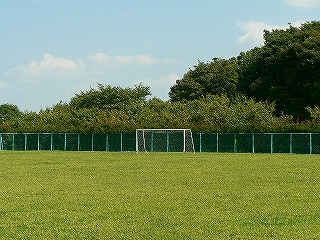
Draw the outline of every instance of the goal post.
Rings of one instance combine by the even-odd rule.
[[[185,152],[183,153],[190,152],[195,152],[195,150],[192,132],[190,129],[136,129],[136,153],[143,152]]]

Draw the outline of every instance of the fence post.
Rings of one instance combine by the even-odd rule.
[[[153,132],[151,132],[151,151],[152,153],[154,149],[153,146],[154,148],[154,143]]]
[[[271,149],[270,150],[272,155],[273,151],[273,133],[271,133],[270,135],[270,139],[271,143],[270,141],[270,147]]]
[[[53,150],[53,133],[51,133],[50,136],[50,142],[51,146],[50,147],[52,152]]]
[[[237,153],[237,146],[236,143],[237,145],[236,133],[234,133],[234,153]]]
[[[80,151],[80,135],[78,132],[77,137],[77,150]]]
[[[0,150],[3,150],[2,141],[2,134],[0,132]]]
[[[290,154],[292,154],[293,150],[292,142],[293,136],[292,132],[291,134],[290,132]]]
[[[123,139],[123,136],[121,131],[120,136],[120,149],[121,153],[123,150],[123,141],[122,143]]]
[[[64,137],[64,151],[66,151],[67,147],[67,135],[65,132]]]
[[[310,145],[309,143],[310,147],[310,153],[311,155],[313,151],[312,140],[312,133],[309,133],[309,137]]]
[[[37,134],[38,140],[38,152],[40,149],[40,133]]]
[[[253,132],[252,135],[252,153],[255,153],[255,137]]]
[[[186,150],[186,131],[184,128],[183,133],[184,147],[183,151],[185,154]]]
[[[92,132],[91,137],[91,148],[93,152],[94,150],[94,137]]]
[[[135,139],[136,143],[135,141],[136,145],[136,153],[138,154],[139,143],[138,142],[138,132],[136,129],[135,135]]]
[[[15,139],[14,135],[15,136],[14,132],[12,135],[12,149],[14,152],[15,147],[14,149],[14,143]]]
[[[109,149],[109,140],[107,132],[106,134],[106,150],[108,153]]]
[[[217,146],[216,147],[218,153],[219,151],[219,133],[216,133],[216,138]]]
[[[201,154],[202,150],[202,134],[200,131],[199,136],[199,149],[200,147],[199,151]]]
[[[27,135],[28,134],[24,133],[24,141],[25,139],[24,144],[24,149],[26,152],[27,148]]]
[[[166,144],[166,151],[169,152],[169,141],[170,141],[169,137],[169,133],[167,133],[166,136],[166,141],[167,139]]]

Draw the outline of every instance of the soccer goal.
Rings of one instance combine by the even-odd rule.
[[[143,152],[178,152],[195,152],[194,143],[191,129],[136,129],[136,153]]]

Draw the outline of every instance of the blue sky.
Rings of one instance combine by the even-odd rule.
[[[167,101],[170,87],[199,61],[208,62],[214,57],[227,58],[236,56],[241,52],[263,44],[262,29],[286,28],[289,22],[296,26],[306,21],[319,20],[320,0],[226,0],[222,1],[212,0],[185,1],[171,0],[154,1],[150,0],[129,1],[125,0],[112,1],[94,0],[27,0],[12,0],[0,2],[0,104],[7,103],[18,105],[21,110],[35,111],[52,106],[60,101],[68,102],[75,94],[101,83],[124,87],[132,87],[140,82],[151,87],[152,95]]]

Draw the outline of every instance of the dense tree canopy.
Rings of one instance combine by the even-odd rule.
[[[276,106],[275,114],[279,116],[282,114],[292,115],[296,118],[305,119],[310,116],[306,109],[307,106],[315,106],[320,105],[320,22],[315,21],[303,23],[300,27],[294,27],[290,25],[287,29],[278,29],[270,31],[264,31],[264,45],[239,54],[236,58],[232,58],[227,60],[215,58],[212,62],[206,63],[200,62],[185,74],[182,79],[177,80],[175,85],[171,87],[171,90],[169,94],[171,101],[178,101],[199,99],[209,94],[226,94],[229,96],[233,96],[235,92],[242,93],[259,101],[275,102]]]
[[[208,94],[213,95],[217,95],[226,94],[231,95],[235,93],[238,81],[237,65],[237,61],[234,57],[228,60],[218,58],[214,58],[212,62],[208,63],[198,62],[198,65],[194,66],[194,69],[190,70],[184,75],[182,79],[177,80],[175,85],[171,87],[169,94],[171,101],[176,102],[174,101],[193,100],[198,99],[207,96]]]
[[[11,119],[19,116],[21,113],[18,107],[18,106],[10,104],[3,104],[1,105],[0,106],[0,123]]]
[[[118,86],[115,87],[110,85],[105,85],[98,83],[98,89],[91,88],[90,90],[77,94],[70,100],[70,105],[78,109],[83,108],[113,109],[117,108],[118,109],[125,105],[130,104],[138,104],[146,100],[147,96],[151,95],[150,87],[144,86],[142,84],[136,85],[133,89],[129,88],[122,88]]]
[[[284,30],[265,31],[264,34],[265,43],[263,47],[253,49],[246,53],[241,53],[238,58],[239,62],[239,82],[238,89],[245,94],[258,100],[267,100],[276,103],[276,114],[284,113],[292,115],[295,117],[305,118],[309,115],[305,109],[308,106],[320,105],[320,22],[307,22],[297,28],[292,26]]]
[[[135,90],[137,86],[133,89],[123,89],[119,87],[115,88],[99,84],[97,89],[91,89],[76,96],[68,103],[59,103],[50,108],[43,109],[38,112],[17,112],[15,107],[11,109],[14,113],[0,123],[0,132],[67,132],[90,133],[125,132],[132,132],[139,128],[189,128],[197,132],[316,132],[320,132],[320,127],[319,123],[320,115],[319,107],[307,108],[314,120],[309,122],[297,123],[292,121],[291,117],[288,116],[274,117],[275,105],[262,101],[256,102],[256,101],[243,95],[233,95],[231,99],[227,94],[215,95],[209,94],[205,97],[199,99],[188,101],[178,101],[174,102],[168,101],[163,101],[157,98],[152,98],[146,99],[144,94],[139,95],[140,97],[129,99],[126,94]],[[80,103],[84,96],[86,100],[90,101],[89,94],[98,92],[104,89],[108,89],[112,92],[115,89],[119,89],[118,94],[119,99],[128,99],[125,103],[115,101],[106,105],[97,105],[96,103],[80,105],[75,103]],[[103,103],[107,101],[100,96]],[[143,89],[149,89],[139,86]]]

